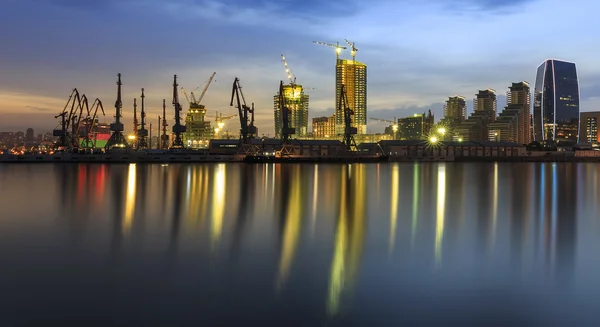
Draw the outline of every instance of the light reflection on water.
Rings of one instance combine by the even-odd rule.
[[[0,272],[1,306],[10,313],[0,319],[9,323],[86,322],[91,315],[103,326],[125,321],[130,324],[171,325],[192,320],[220,325],[236,322],[318,325],[324,322],[391,325],[404,321],[471,321],[475,320],[534,321],[569,325],[575,321],[600,323],[593,310],[600,295],[598,252],[600,248],[598,189],[600,166],[592,164],[443,164],[265,165],[223,164],[197,165],[0,165],[1,194],[0,199],[0,259],[5,268]]]

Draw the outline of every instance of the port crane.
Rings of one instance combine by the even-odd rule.
[[[137,116],[137,98],[134,98],[133,107],[133,143],[132,141],[133,148],[137,149],[138,135],[138,128],[139,124]]]
[[[110,129],[112,133],[110,137],[105,146],[105,150],[110,150],[114,148],[126,148],[128,147],[127,143],[123,134],[124,128],[123,123],[121,123],[122,113],[122,101],[121,90],[122,84],[121,79],[121,75],[119,72],[117,83],[118,86],[117,91],[117,98],[115,102],[115,122],[110,125]]]
[[[290,127],[289,118],[289,109],[286,104],[284,93],[284,86],[283,81],[280,81],[279,91],[278,98],[278,106],[281,111],[282,121],[282,131],[281,129],[282,140],[284,144],[288,144],[290,139],[291,135],[295,134],[295,128]]]
[[[162,126],[162,134],[160,138],[160,149],[165,149],[165,150],[169,148],[169,135],[167,135],[167,131],[168,123],[166,119],[166,99],[163,99],[163,107],[162,124],[158,126]],[[159,122],[160,120],[160,115],[159,117]]]
[[[71,139],[72,135],[68,132],[72,123],[75,110],[81,105],[81,98],[78,91],[75,87],[71,93],[63,110],[60,114],[56,115],[55,118],[61,117],[60,129],[53,129],[53,136],[59,137],[57,141],[54,146],[55,150],[62,148],[65,149],[70,147],[72,143]],[[70,105],[70,111],[68,109]]]
[[[173,99],[172,103],[174,107],[175,113],[175,123],[172,130],[175,135],[173,142],[170,148],[173,149],[180,149],[184,148],[183,140],[180,135],[186,131],[186,127],[181,124],[180,112],[182,111],[181,104],[180,106],[177,89],[178,85],[177,80],[177,75],[174,75],[173,90]]]
[[[102,102],[97,97],[87,111],[87,115],[82,126],[84,130],[80,130],[80,134],[83,138],[80,144],[85,149],[96,148],[96,136],[95,136],[97,124],[98,113],[98,109],[100,109],[104,117],[105,113]],[[90,134],[94,135],[93,139],[94,140],[90,139]]]
[[[144,88],[142,88],[141,91],[141,121],[140,128],[137,132],[138,139],[137,140],[137,145],[138,149],[147,149],[148,147],[148,131],[145,127],[146,123],[145,116],[146,118],[144,103],[145,94],[144,93]]]
[[[232,88],[232,94],[230,104],[230,106],[234,106],[234,99],[236,103],[235,105],[237,108],[241,126],[240,131],[240,139],[243,145],[249,144],[249,140],[254,138],[257,133],[257,129],[254,125],[254,105],[252,102],[252,107],[247,106],[240,84],[239,80],[236,76]],[[252,117],[248,118],[248,113],[250,113]]]
[[[348,48],[344,46],[340,46],[339,42],[336,42],[336,44],[332,44],[318,41],[313,41],[313,43],[320,45],[327,46],[335,49],[336,53],[336,59],[339,59],[340,54],[342,50],[346,50]]]
[[[347,95],[346,94],[345,86],[343,83],[341,86],[341,94],[338,105],[338,112],[343,110],[344,116],[344,143],[346,146],[347,150],[356,149],[357,147],[353,135],[357,134],[357,128],[351,126],[352,121],[351,116],[354,115],[354,111],[348,107]]]

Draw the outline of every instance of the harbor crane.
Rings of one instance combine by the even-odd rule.
[[[291,135],[295,134],[295,128],[290,127],[289,118],[289,109],[286,104],[284,93],[284,86],[283,81],[280,81],[279,92],[278,102],[279,110],[281,110],[282,122],[282,131],[281,129],[282,140],[284,144],[288,144]]]
[[[169,148],[169,134],[168,136],[167,131],[168,123],[166,117],[166,99],[163,99],[163,106],[162,125],[161,123],[162,129],[162,134],[160,138],[160,149],[165,149],[165,150]],[[159,122],[160,120],[160,115],[159,117]]]
[[[110,137],[105,146],[105,150],[110,150],[114,148],[126,148],[128,147],[127,143],[123,134],[124,128],[123,123],[121,123],[122,113],[122,99],[121,90],[122,84],[121,79],[121,75],[119,72],[118,77],[117,86],[118,84],[117,93],[117,98],[115,102],[115,122],[110,125],[110,129],[112,133]]]
[[[138,136],[138,128],[139,124],[137,116],[137,98],[134,98],[133,109],[133,144],[133,148],[137,148]]]
[[[80,129],[80,135],[84,138],[81,142],[81,146],[85,149],[90,149],[96,147],[96,130],[98,118],[98,109],[100,109],[104,117],[105,113],[102,102],[97,97],[87,111],[87,115],[82,126],[83,130]],[[90,139],[90,134],[93,134],[93,139]]]
[[[141,91],[141,121],[140,128],[137,132],[138,139],[137,140],[137,145],[138,149],[147,149],[148,147],[148,131],[145,127],[146,123],[145,116],[146,118],[144,103],[145,94],[144,93],[144,88],[142,88]]]
[[[340,46],[339,42],[336,42],[336,44],[332,44],[318,41],[313,41],[313,43],[330,47],[335,49],[336,53],[336,59],[339,59],[340,54],[342,50],[346,50],[348,48],[344,46]]]
[[[355,60],[356,52],[359,50],[355,47],[355,43],[353,42],[348,41],[350,40],[345,39],[345,42],[349,45],[351,50],[351,55],[354,62]]]
[[[180,135],[186,131],[186,127],[181,124],[181,120],[180,113],[182,110],[181,106],[179,102],[178,94],[177,89],[178,85],[177,80],[177,75],[174,75],[173,90],[173,98],[172,103],[174,107],[175,113],[175,123],[172,130],[175,135],[173,142],[170,148],[173,149],[184,149],[184,143]]]
[[[56,115],[55,118],[61,117],[60,125],[60,129],[53,129],[53,136],[59,137],[57,141],[54,146],[56,150],[61,149],[65,149],[70,148],[71,143],[71,136],[69,131],[71,124],[73,120],[73,116],[76,109],[80,106],[81,98],[78,90],[74,88],[71,93],[65,106],[63,110],[60,114]],[[68,109],[70,105],[70,111]]]
[[[182,87],[181,86],[181,90],[185,97],[187,101],[190,108],[191,109],[204,109],[204,105],[200,104],[205,95],[214,78],[216,74],[216,72],[212,72],[214,73],[211,75],[202,91],[201,96],[196,99],[194,92],[190,92],[191,97],[187,94],[186,90]],[[197,89],[200,87],[196,88]]]
[[[234,99],[236,102],[236,106],[237,108],[241,126],[240,131],[240,137],[242,144],[248,144],[250,139],[253,139],[257,133],[257,129],[254,125],[254,105],[252,102],[252,107],[247,106],[240,84],[239,80],[236,76],[232,88],[232,94],[230,104],[230,106],[234,106]],[[248,113],[250,113],[252,117],[248,118]]]
[[[346,146],[347,150],[356,149],[357,147],[353,135],[357,134],[357,128],[351,126],[352,121],[351,116],[354,115],[354,111],[349,108],[347,98],[346,92],[344,83],[341,86],[341,95],[339,99],[338,108],[338,112],[343,110],[344,116],[344,143]]]

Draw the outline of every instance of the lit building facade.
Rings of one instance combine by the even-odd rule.
[[[531,97],[529,84],[526,82],[520,82],[518,83],[512,83],[512,85],[507,93],[507,105],[494,122],[490,123],[489,130],[489,140],[494,141],[502,141],[513,142],[521,144],[527,144],[531,142],[531,133],[530,129],[531,115]]]
[[[283,88],[285,103],[289,110],[289,123],[291,128],[295,128],[295,134],[291,137],[305,137],[308,133],[308,122],[309,100],[309,95],[305,94],[302,85],[296,84],[285,84]],[[278,91],[274,97],[274,113],[275,133],[276,137],[281,137],[281,133],[283,126],[283,121],[281,108],[279,106],[279,93]]]
[[[186,130],[183,134],[183,140],[186,147],[193,148],[204,148],[208,146],[208,140],[212,138],[214,134],[214,132],[209,121],[205,121],[206,109],[204,105],[195,103],[191,103],[185,119],[185,124]]]
[[[534,93],[533,128],[535,141],[541,142],[546,141],[553,141],[559,143],[576,143],[578,139],[579,119],[580,114],[579,101],[579,90],[577,73],[575,64],[570,62],[561,61],[560,60],[547,60],[538,67]]]
[[[598,125],[600,122],[600,110],[595,112],[581,112],[580,116],[579,139],[579,143],[597,144],[600,143],[600,136],[598,133]]]
[[[398,132],[397,139],[402,140],[422,140],[426,138],[430,131],[433,125],[433,115],[430,110],[428,114],[415,114],[410,117],[402,118],[398,119]]]
[[[480,90],[474,100],[474,110],[467,120],[463,121],[460,125],[453,130],[453,138],[471,141],[487,141],[489,138],[489,130],[490,124],[494,122],[496,118],[497,104],[495,91],[491,89],[487,89],[485,90]]]
[[[316,117],[312,119],[312,130],[313,138],[318,139],[324,139],[333,138],[335,135],[335,115],[328,117]]]
[[[343,109],[338,107],[341,95],[341,86],[345,85],[346,94],[348,105],[354,112],[352,116],[352,127],[357,127],[357,134],[367,134],[367,66],[363,63],[354,60],[338,59],[336,66],[336,101],[335,105],[336,111],[336,134],[344,134],[344,114]]]
[[[465,97],[461,96],[452,96],[454,97],[449,97],[444,106],[444,116],[442,120],[442,124],[449,128],[452,128],[457,126],[461,123],[466,120],[467,114],[467,108],[466,101]]]

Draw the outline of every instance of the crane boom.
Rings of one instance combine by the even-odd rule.
[[[342,50],[346,50],[348,48],[344,46],[340,46],[338,41],[334,46],[334,44],[317,41],[313,41],[313,43],[330,47],[334,48],[336,52],[336,58],[339,59],[339,56]]]
[[[393,124],[397,124],[397,123],[396,119],[392,120],[383,119],[372,117],[368,118],[371,120],[381,121],[382,122],[387,122]]]
[[[350,40],[345,39],[346,43],[350,46],[351,50],[351,55],[354,61],[355,59],[356,52],[359,50],[355,47],[355,43],[353,42],[348,41]]]
[[[284,55],[282,54],[281,53],[281,58],[285,68],[287,76],[290,81],[291,86],[292,85],[295,85],[296,81],[296,77],[291,71],[289,67],[286,59]]]
[[[185,87],[181,87],[181,90],[186,99],[187,103],[188,101],[188,106],[190,106],[191,105],[190,98],[189,98],[187,93],[185,89],[183,88]]]
[[[213,73],[209,79],[200,96],[196,101],[199,105],[205,95],[208,89],[216,74],[216,72],[213,72]]]

